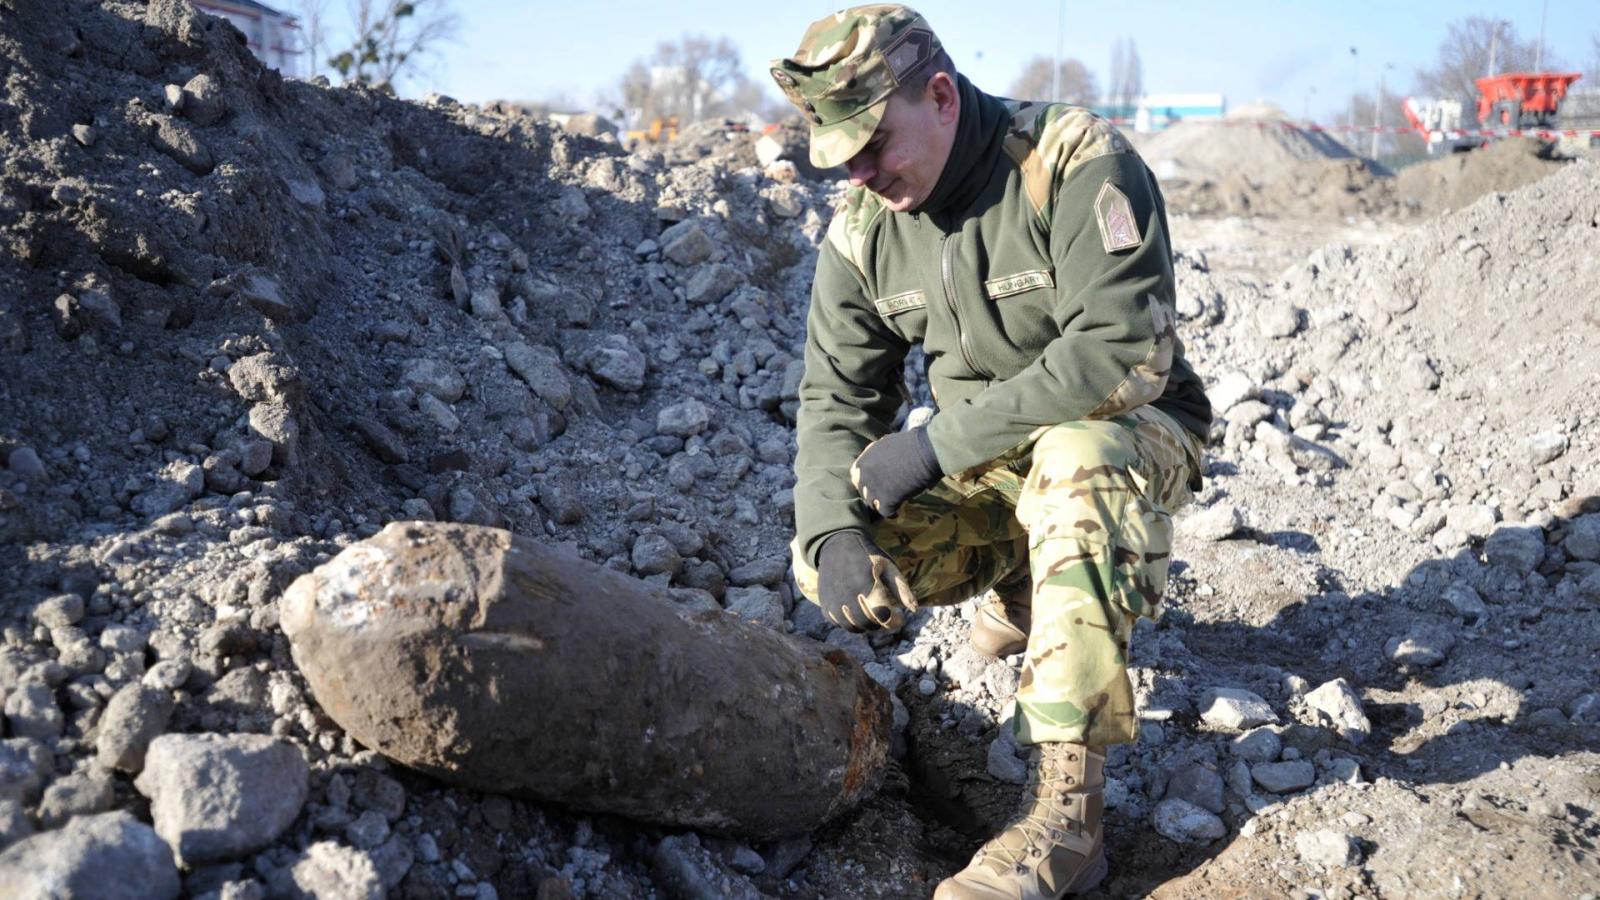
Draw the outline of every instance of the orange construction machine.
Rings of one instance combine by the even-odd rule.
[[[1560,105],[1570,85],[1581,77],[1579,73],[1507,73],[1475,80],[1479,90],[1477,119],[1485,128],[1532,129],[1550,128],[1555,126]]]
[[[1476,115],[1479,127],[1469,130],[1463,126],[1461,105],[1458,101],[1407,98],[1402,106],[1411,125],[1427,138],[1429,153],[1441,149],[1468,150],[1517,131],[1551,129],[1557,126],[1560,107],[1569,87],[1581,77],[1579,73],[1508,73],[1476,79],[1479,92]]]

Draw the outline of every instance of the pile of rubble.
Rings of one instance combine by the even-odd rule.
[[[1246,109],[1217,122],[1183,122],[1139,142],[1140,150],[1162,182],[1171,211],[1198,216],[1254,216],[1329,219],[1406,218],[1460,209],[1487,193],[1509,191],[1550,175],[1566,161],[1554,155],[1554,145],[1526,137],[1494,142],[1485,148],[1416,163],[1392,172],[1373,160],[1361,157],[1325,132],[1304,130],[1273,110]]]
[[[23,4],[0,22],[6,96],[0,110],[0,280],[19,301],[0,312],[0,625],[0,894],[122,883],[130,896],[810,896],[927,894],[1007,814],[1023,764],[1004,720],[1021,659],[983,660],[964,644],[972,604],[918,613],[900,634],[848,635],[795,597],[785,550],[792,528],[792,425],[810,272],[838,185],[815,180],[755,135],[710,131],[681,148],[622,149],[516,112],[284,81],[255,63],[232,28],[175,0]],[[1171,614],[1138,630],[1132,653],[1144,724],[1139,744],[1113,753],[1108,793],[1115,895],[1253,882],[1272,894],[1443,894],[1466,878],[1488,895],[1569,895],[1595,872],[1593,858],[1561,850],[1595,841],[1594,741],[1600,698],[1585,677],[1600,646],[1600,512],[1588,288],[1597,274],[1600,199],[1591,167],[1576,165],[1507,196],[1491,196],[1382,247],[1325,247],[1272,281],[1236,276],[1191,253],[1178,256],[1182,332],[1218,410],[1207,490],[1180,523]],[[657,586],[684,615],[733,615],[828,644],[894,692],[898,776],[859,809],[812,833],[753,843],[444,786],[361,747],[321,710],[291,658],[277,603],[288,583],[389,522],[416,518],[505,527]]]

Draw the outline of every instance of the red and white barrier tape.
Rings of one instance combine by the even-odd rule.
[[[1191,119],[1174,121],[1170,125],[1185,121],[1234,127],[1277,128],[1294,128],[1309,132],[1337,132],[1367,134],[1417,134],[1422,136],[1437,135],[1445,140],[1466,137],[1533,137],[1552,141],[1564,137],[1600,137],[1600,130],[1486,129],[1428,130],[1407,126],[1381,126],[1327,125],[1311,122],[1296,122],[1288,120],[1253,119]]]

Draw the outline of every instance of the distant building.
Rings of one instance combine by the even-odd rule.
[[[198,10],[227,19],[246,36],[249,49],[265,64],[286,76],[299,77],[304,75],[302,58],[304,54],[298,20],[293,16],[253,0],[189,0]]]
[[[1161,130],[1180,121],[1204,121],[1221,119],[1226,112],[1225,97],[1219,93],[1194,93],[1190,94],[1152,94],[1141,97],[1133,112],[1133,125],[1136,132],[1145,132]]]

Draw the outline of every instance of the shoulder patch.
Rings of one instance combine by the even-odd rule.
[[[884,207],[880,199],[865,188],[852,188],[847,192],[843,201],[834,213],[827,232],[827,240],[857,271],[862,271],[865,246],[867,235],[873,223],[883,211]]]
[[[1095,215],[1104,248],[1107,253],[1138,247],[1143,242],[1129,199],[1107,179],[1097,196],[1094,206]]]
[[[1056,187],[1086,162],[1107,154],[1133,151],[1126,139],[1109,121],[1084,108],[1069,105],[1008,101],[1007,105],[1012,117],[1011,129],[1005,142],[1005,150],[1021,171],[1024,190],[1038,215],[1047,220],[1052,215]]]

